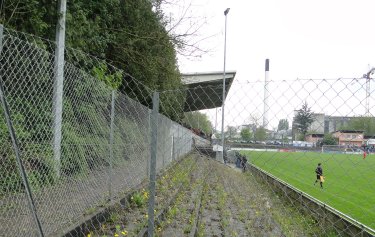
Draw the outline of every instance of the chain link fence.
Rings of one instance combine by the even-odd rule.
[[[142,236],[146,235],[171,236],[371,236],[375,227],[375,185],[375,151],[369,142],[375,134],[374,101],[374,89],[370,87],[371,80],[366,78],[314,79],[248,82],[234,79],[226,98],[224,117],[221,117],[222,85],[201,83],[197,86],[176,90],[155,92],[134,78],[104,61],[68,47],[65,52],[61,155],[58,160],[54,151],[54,82],[55,72],[54,55],[55,43],[3,28],[0,44],[0,78],[4,102],[0,108],[0,236]],[[315,168],[318,163],[322,163],[326,180],[321,188],[316,182]],[[223,119],[225,125],[224,150],[221,143],[221,126]],[[331,152],[322,152],[322,145],[338,146]],[[14,128],[16,143],[9,136],[9,125]],[[241,172],[241,168],[249,168],[245,173]],[[22,170],[26,175],[26,183],[22,176]],[[16,164],[19,157],[22,165]]]
[[[118,199],[123,194],[140,185],[148,178],[150,150],[150,109],[124,94],[114,90],[93,76],[93,70],[104,66],[109,70],[114,68],[100,60],[67,48],[67,60],[64,66],[64,83],[61,155],[61,161],[54,160],[53,145],[53,102],[54,64],[53,43],[25,34],[9,30],[5,28],[3,32],[0,70],[4,93],[17,139],[21,158],[32,195],[36,213],[41,224],[41,231],[35,224],[32,211],[30,210],[24,184],[17,168],[16,157],[3,114],[3,106],[1,110],[1,151],[0,170],[1,180],[0,198],[1,236],[37,236],[42,232],[46,236],[63,234],[73,226],[79,225],[87,215],[94,213],[97,208],[108,205],[111,200]],[[162,170],[191,151],[193,134],[187,129],[163,116],[159,116],[158,135],[167,138],[159,144],[157,171]],[[150,89],[133,80],[134,91]],[[79,58],[87,63],[81,64],[77,61],[70,63],[70,58]]]

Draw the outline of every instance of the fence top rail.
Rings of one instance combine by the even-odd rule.
[[[250,164],[250,165],[268,176],[291,189],[295,192],[300,194],[307,198],[311,201],[314,202],[319,205],[335,214],[344,219],[353,225],[359,228],[364,230],[370,234],[375,236],[375,230],[358,221],[347,215],[321,201],[306,193],[293,186],[282,180],[262,169],[252,164]]]

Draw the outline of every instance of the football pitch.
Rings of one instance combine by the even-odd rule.
[[[332,154],[313,152],[288,152],[254,151],[242,151],[241,153],[245,154],[249,157],[249,161],[256,166],[270,173],[304,192],[309,194],[345,214],[375,230],[375,154],[368,155],[365,160],[362,155]],[[318,182],[314,187],[314,183],[316,178],[315,169],[318,163],[322,163],[323,173],[325,180],[323,189],[321,189]]]

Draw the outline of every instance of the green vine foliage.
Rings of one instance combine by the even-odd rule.
[[[107,85],[115,90],[117,90],[120,86],[122,82],[122,76],[123,78],[121,71],[118,71],[111,74],[108,70],[108,68],[106,64],[103,63],[98,66],[99,67],[94,67],[92,71],[94,77],[102,81]]]
[[[67,53],[65,66],[64,99],[62,132],[63,136],[61,164],[61,176],[80,176],[100,167],[108,167],[111,91],[117,89],[139,103],[151,107],[152,91],[173,91],[161,94],[160,112],[173,120],[180,121],[183,117],[183,107],[185,98],[178,68],[175,48],[165,28],[163,17],[159,11],[154,11],[152,1],[146,0],[68,0],[67,4],[66,23],[66,45],[111,62],[116,68],[82,57],[73,57]],[[1,73],[12,115],[12,119],[20,145],[21,156],[33,190],[37,190],[42,186],[52,184],[58,180],[55,175],[56,165],[53,160],[53,88],[54,48],[53,44],[36,39],[33,44],[25,44],[29,37],[18,33],[15,37],[8,37],[3,48],[1,66]],[[57,0],[8,0],[3,2],[0,11],[0,21],[6,28],[28,33],[54,41],[57,18]],[[23,189],[7,127],[0,107],[0,194],[19,191]],[[136,159],[124,155],[128,150],[146,151],[148,134],[140,135],[138,120],[130,116],[124,117],[116,117],[117,126],[124,130],[115,132],[115,165],[123,164],[129,159]],[[136,84],[135,79],[142,84],[145,88]],[[140,147],[134,148],[135,142]],[[134,78],[133,83],[128,74]],[[127,111],[116,111],[121,114]],[[149,115],[145,112],[145,119]]]

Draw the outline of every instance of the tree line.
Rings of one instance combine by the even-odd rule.
[[[316,120],[316,115],[305,101],[298,110],[296,110],[292,125],[292,133],[293,139],[300,141],[305,141],[307,135],[316,133],[316,131],[312,130],[311,126]],[[365,136],[371,137],[375,137],[375,118],[373,117],[357,116],[359,117],[352,117],[345,123],[337,127],[337,130],[348,130],[363,131]],[[254,115],[251,116],[253,123],[247,127],[242,128],[239,135],[243,141],[248,142],[253,140],[258,141],[263,141],[274,138],[268,136],[267,131],[261,126],[257,122]],[[330,133],[324,133],[321,141],[321,145],[338,145],[338,140]],[[274,132],[280,132],[282,131],[287,132],[289,129],[289,123],[287,119],[280,119],[277,128]],[[237,128],[229,126],[226,136],[232,138],[237,134]],[[283,134],[283,141],[287,141],[285,134]]]
[[[183,37],[174,37],[165,27],[168,22],[160,6],[163,1],[135,0],[105,0],[101,1],[81,0],[68,0],[67,4],[66,21],[66,46],[71,48],[78,49],[111,62],[114,66],[130,75],[153,91],[175,90],[182,89],[182,85],[176,57],[176,48],[183,47]],[[54,41],[55,37],[55,31],[58,17],[57,8],[58,0],[22,0],[7,0],[0,3],[0,23],[6,27]],[[149,106],[151,102],[151,96],[144,91],[138,91],[131,78],[124,76],[118,88],[135,98],[143,104]],[[182,97],[173,104],[169,103],[160,108],[162,113],[175,120],[182,119],[182,110],[176,110],[176,103],[183,104]],[[161,100],[168,100],[173,96],[164,96]],[[108,75],[114,72],[108,71]]]
[[[134,0],[105,0],[101,1],[83,0],[68,0],[66,16],[66,47],[80,50],[96,57],[110,62],[115,68],[108,67],[105,63],[96,64],[88,61],[90,57],[72,57],[66,55],[67,64],[65,70],[71,72],[65,75],[70,80],[64,93],[63,135],[61,172],[66,175],[79,175],[99,166],[107,166],[108,133],[111,98],[111,89],[118,89],[145,106],[151,107],[152,91],[172,91],[160,95],[160,112],[173,120],[181,123],[184,117],[183,108],[185,97],[177,62],[176,50],[187,45],[183,37],[176,37],[166,29],[167,19],[159,5],[164,1]],[[54,48],[43,41],[37,41],[37,48],[24,42],[22,38],[12,37],[7,40],[3,47],[1,65],[2,80],[8,89],[7,96],[12,108],[14,124],[21,146],[21,150],[31,184],[35,187],[54,182],[51,143],[53,134],[51,110],[52,104]],[[58,0],[9,0],[0,2],[0,24],[9,29],[32,34],[55,42],[55,31],[58,18],[57,8]],[[116,107],[118,112],[127,115],[116,120],[115,144],[122,144],[115,152],[120,157],[129,156],[130,144],[138,144],[140,150],[147,150],[143,146],[146,139],[140,130],[146,126],[137,116],[140,111],[136,111],[139,105],[135,104],[124,109]],[[16,191],[22,188],[5,122],[0,115],[0,197],[3,192]],[[200,118],[200,125],[207,131],[210,124]],[[104,81],[108,88],[99,85],[89,77]],[[73,65],[87,69],[86,71],[78,70]],[[129,100],[122,102],[129,105],[134,102]],[[146,88],[139,88],[140,84]]]

